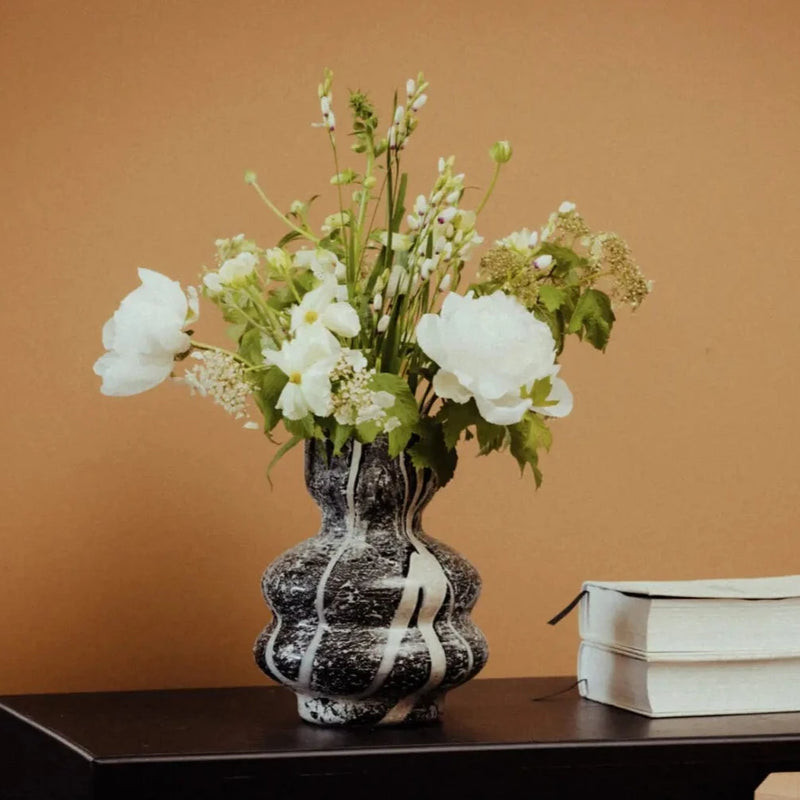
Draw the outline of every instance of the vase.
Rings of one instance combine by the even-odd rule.
[[[305,485],[322,512],[320,532],[280,555],[264,572],[261,589],[274,618],[255,643],[256,663],[267,675],[295,692],[301,719],[321,725],[391,725],[433,722],[441,717],[445,692],[473,678],[487,662],[487,641],[469,617],[482,586],[476,568],[452,549],[422,532],[421,513],[439,487],[432,471],[415,469],[407,452],[391,458],[385,436],[372,443],[347,442],[339,455],[333,455],[331,443],[307,440],[305,454]]]

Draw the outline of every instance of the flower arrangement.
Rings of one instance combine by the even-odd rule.
[[[432,189],[408,201],[408,178],[401,168],[401,157],[416,129],[429,87],[422,74],[406,83],[406,102],[395,102],[391,124],[379,134],[379,119],[369,98],[359,90],[349,94],[351,148],[362,160],[358,170],[341,166],[330,73],[327,69],[319,89],[322,127],[332,148],[337,207],[316,229],[310,219],[312,202],[294,201],[285,214],[263,192],[253,172],[244,177],[288,231],[274,247],[264,249],[243,235],[217,240],[217,268],[205,271],[198,291],[145,268],[138,271],[142,285],[126,297],[102,331],[106,353],[94,364],[105,394],[120,396],[143,392],[174,376],[196,393],[210,397],[249,428],[262,427],[250,418],[258,407],[268,437],[281,422],[289,435],[272,463],[303,439],[328,440],[336,454],[351,437],[365,444],[385,434],[392,456],[407,449],[416,468],[432,468],[442,486],[453,476],[458,440],[476,438],[481,454],[507,449],[523,470],[529,465],[539,485],[538,452],[552,443],[547,420],[569,414],[573,398],[558,370],[566,336],[574,335],[603,351],[611,334],[617,303],[637,308],[650,289],[620,236],[591,231],[572,203],[564,201],[541,230],[522,229],[496,241],[480,259],[476,277],[461,293],[465,264],[482,241],[475,225],[512,150],[508,141],[499,141],[489,149],[495,170],[486,192],[472,210],[464,207],[469,194],[452,158],[440,158]],[[197,341],[191,329],[198,317],[198,293],[220,309],[235,345],[230,350]]]

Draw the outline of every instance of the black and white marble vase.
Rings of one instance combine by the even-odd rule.
[[[480,578],[474,567],[454,550],[426,535],[421,528],[421,512],[438,488],[430,470],[417,471],[406,454],[390,459],[385,438],[368,445],[350,441],[335,458],[324,442],[306,442],[305,473],[308,491],[323,511],[320,533],[282,554],[265,571],[261,587],[274,618],[255,643],[255,658],[264,673],[297,693],[299,714],[304,720],[322,725],[368,724],[393,725],[434,721],[440,717],[445,693],[475,676],[487,662],[487,641],[468,616],[480,593]]]

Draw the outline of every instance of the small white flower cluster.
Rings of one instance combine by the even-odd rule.
[[[393,151],[398,151],[405,148],[407,140],[418,124],[416,113],[427,103],[427,96],[424,92],[429,85],[420,75],[417,80],[409,79],[406,84],[407,106],[400,105],[396,107],[392,124],[389,128],[387,135],[389,148]]]
[[[415,202],[413,212],[407,216],[407,222],[414,235],[408,261],[408,269],[413,275],[417,270],[421,279],[426,280],[442,268],[445,272],[450,265],[466,261],[472,248],[484,240],[475,229],[475,213],[457,208],[463,192],[464,173],[453,174],[454,157],[439,159],[439,175],[429,198],[419,195]],[[431,255],[427,255],[429,241],[432,245]],[[449,287],[449,280],[445,286],[439,286],[444,290]]]
[[[251,386],[245,377],[244,367],[229,354],[215,351],[200,351],[194,350],[190,356],[200,362],[185,372],[181,380],[188,386],[192,395],[198,394],[203,397],[210,397],[228,413],[236,419],[248,418],[246,405],[252,391]],[[250,423],[245,427],[252,427]]]
[[[359,425],[366,422],[376,422],[386,433],[401,424],[396,417],[387,418],[387,410],[395,404],[395,398],[391,393],[384,391],[376,391],[369,387],[375,373],[375,369],[366,369],[366,361],[360,353],[353,351],[342,355],[329,376],[334,387],[332,395],[333,415],[338,423],[344,425]]]

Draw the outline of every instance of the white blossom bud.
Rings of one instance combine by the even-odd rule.
[[[444,158],[445,157],[440,157],[438,161],[438,170],[440,174],[444,173],[444,172],[446,168],[446,162]]]
[[[452,277],[450,273],[447,273],[442,279],[439,285],[439,291],[445,292],[449,290],[452,281]]]
[[[327,95],[323,95],[320,99],[320,104],[323,117],[327,117],[331,110],[329,97]]]
[[[420,110],[424,106],[427,101],[427,95],[421,93],[414,101],[411,106],[412,111],[416,112]]]
[[[428,204],[427,200],[425,196],[420,194],[416,199],[414,208],[418,215],[423,215],[428,209]]]
[[[394,116],[394,124],[399,125],[402,121],[405,114],[405,110],[403,106],[399,105],[396,109]]]
[[[382,301],[383,299],[381,293],[377,292],[373,299],[373,307],[376,309],[380,309],[382,306]]]
[[[449,205],[453,205],[457,203],[460,197],[460,190],[456,190],[447,195],[446,201]]]
[[[544,254],[534,259],[534,264],[536,268],[541,269],[546,269],[550,267],[553,263],[553,259],[552,255]]]
[[[530,234],[528,242],[528,246],[532,248],[538,244],[539,235],[537,231],[534,231]]]
[[[414,215],[408,215],[406,219],[408,225],[411,230],[418,230],[420,227],[420,221],[418,217]]]
[[[407,97],[412,97],[416,90],[416,82],[412,79],[408,79],[406,83],[406,87]]]
[[[377,324],[376,328],[379,333],[382,333],[386,331],[389,325],[391,318],[389,314],[384,314],[380,319]]]
[[[576,206],[573,202],[567,201],[563,201],[560,205],[558,210],[560,214],[570,214],[575,210]]]

